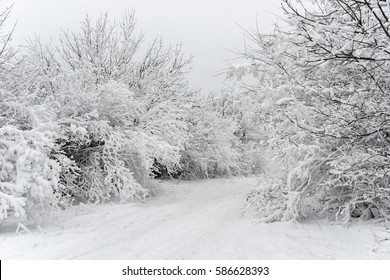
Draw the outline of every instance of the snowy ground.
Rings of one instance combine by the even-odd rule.
[[[390,237],[383,226],[377,226],[362,224],[345,227],[326,221],[303,223],[292,222],[288,223],[256,224],[251,213],[242,214],[246,196],[256,183],[256,178],[225,179],[209,180],[197,182],[164,182],[161,187],[164,191],[163,195],[138,204],[111,204],[72,209],[62,212],[58,224],[43,227],[44,234],[30,225],[31,233],[15,234],[17,222],[9,220],[0,227],[0,259],[390,259],[390,241],[383,240]]]

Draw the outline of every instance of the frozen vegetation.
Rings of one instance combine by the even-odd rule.
[[[137,28],[134,12],[125,12],[122,19],[114,21],[105,13],[96,22],[86,17],[79,30],[61,31],[57,45],[48,45],[35,38],[16,50],[10,45],[13,29],[8,33],[5,28],[11,9],[7,8],[0,15],[0,154],[0,257],[13,258],[389,258],[387,229],[390,213],[390,2],[386,0],[346,0],[304,1],[282,0],[284,17],[272,34],[263,34],[257,29],[245,31],[247,45],[241,55],[243,63],[228,65],[223,72],[232,83],[204,99],[189,86],[187,79],[193,57],[184,54],[180,45],[166,45],[160,37],[148,44]]]

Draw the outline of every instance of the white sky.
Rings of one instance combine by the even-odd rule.
[[[261,31],[268,32],[272,31],[272,26],[276,19],[275,14],[280,14],[280,0],[105,0],[0,0],[1,7],[15,3],[11,16],[11,21],[18,21],[14,37],[14,43],[21,43],[27,37],[33,37],[35,33],[44,40],[49,40],[52,36],[55,41],[60,29],[78,30],[79,23],[85,16],[87,12],[92,19],[97,18],[101,13],[108,12],[113,19],[121,17],[125,9],[134,9],[138,20],[138,30],[144,31],[147,41],[159,34],[167,44],[181,42],[186,53],[194,55],[193,70],[189,77],[192,86],[196,88],[202,88],[203,92],[220,89],[223,77],[215,77],[217,71],[225,68],[226,64],[224,60],[236,57],[225,49],[242,49],[243,43],[242,31],[237,24],[247,29],[255,28],[256,18]]]

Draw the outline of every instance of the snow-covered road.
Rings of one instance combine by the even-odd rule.
[[[320,221],[302,224],[294,222],[286,223],[256,224],[250,212],[242,216],[246,196],[256,184],[256,178],[228,179],[206,180],[198,182],[165,182],[161,187],[164,191],[163,195],[150,199],[146,203],[132,204],[111,204],[71,209],[61,214],[61,220],[58,224],[44,227],[45,234],[30,226],[32,232],[16,236],[14,232],[18,224],[11,220],[0,226],[0,259],[378,259],[390,259],[390,244],[379,240],[389,235],[383,227],[362,224],[345,227],[325,221]]]

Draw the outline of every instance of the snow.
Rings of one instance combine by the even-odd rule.
[[[354,223],[347,227],[334,222],[323,220],[302,223],[294,222],[265,224],[256,222],[252,212],[243,212],[246,204],[246,196],[257,185],[258,177],[204,180],[198,182],[178,181],[161,182],[156,196],[148,199],[146,203],[130,204],[122,204],[116,203],[83,207],[76,207],[61,212],[57,222],[38,228],[27,224],[30,233],[23,231],[16,235],[15,231],[18,226],[18,220],[8,220],[0,226],[0,259],[390,259],[390,244],[386,237],[390,235],[383,225],[377,225],[370,223]]]
[[[295,98],[291,97],[284,97],[280,99],[275,102],[275,104],[279,106],[285,104],[289,102],[291,102],[295,100]]]

